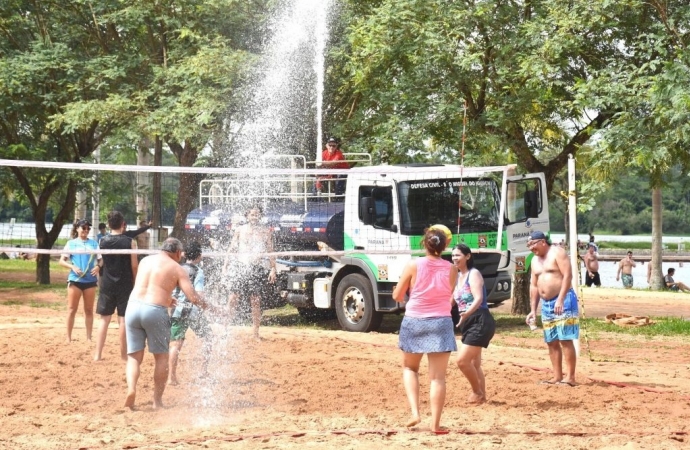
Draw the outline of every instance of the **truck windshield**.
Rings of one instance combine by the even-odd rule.
[[[498,227],[499,207],[499,193],[496,183],[490,179],[462,179],[457,179],[429,180],[418,180],[398,182],[398,193],[400,198],[401,220],[401,233],[405,235],[421,235],[428,226],[435,224],[442,224],[448,226],[455,234],[458,224],[458,214],[460,210],[460,233],[477,232],[496,232]],[[462,186],[462,196],[459,190]]]

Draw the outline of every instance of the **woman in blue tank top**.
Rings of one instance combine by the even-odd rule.
[[[59,263],[63,267],[70,269],[67,280],[67,304],[66,337],[67,344],[72,341],[72,332],[80,299],[83,298],[86,333],[87,340],[91,341],[93,324],[95,295],[98,278],[100,256],[95,253],[71,253],[76,250],[81,251],[98,250],[98,243],[88,237],[91,229],[91,223],[83,218],[75,224],[76,237],[68,241],[63,250]]]
[[[470,384],[473,392],[468,398],[468,403],[480,404],[486,401],[485,377],[481,365],[482,348],[487,348],[495,332],[495,322],[488,308],[486,297],[486,290],[483,278],[478,269],[474,268],[474,261],[470,248],[464,244],[457,244],[452,251],[452,260],[458,271],[457,282],[453,292],[453,298],[458,307],[460,318],[458,325],[462,334],[462,343],[457,361],[457,365]]]

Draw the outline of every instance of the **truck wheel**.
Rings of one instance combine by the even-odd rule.
[[[339,284],[336,292],[335,307],[338,320],[342,328],[347,331],[360,332],[366,332],[378,330],[384,315],[380,312],[375,311],[374,305],[372,288],[369,281],[366,276],[359,274],[351,274],[344,277]]]

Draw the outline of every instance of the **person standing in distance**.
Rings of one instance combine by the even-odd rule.
[[[576,353],[573,341],[579,338],[579,328],[578,299],[572,287],[572,268],[567,254],[563,248],[552,245],[544,233],[540,231],[532,231],[527,245],[535,256],[532,261],[531,266],[530,304],[531,310],[526,319],[526,323],[536,319],[536,310],[541,299],[542,305],[541,313],[545,340],[547,344],[553,371],[553,378],[541,382],[547,384],[561,384],[576,386],[575,376],[576,364]],[[563,359],[565,359],[566,367],[565,375],[563,369]]]
[[[140,263],[134,287],[130,296],[125,316],[128,358],[126,371],[127,387],[127,394],[124,406],[130,409],[134,407],[136,395],[136,387],[140,373],[140,366],[143,359],[145,346],[148,342],[149,352],[153,354],[155,362],[153,404],[155,410],[163,407],[162,399],[168,376],[168,357],[171,325],[168,309],[172,303],[172,292],[178,286],[190,302],[204,310],[209,306],[195,291],[185,269],[179,264],[183,249],[181,242],[175,238],[168,238],[163,242],[160,253],[147,256]]]
[[[600,276],[598,271],[599,267],[599,263],[596,251],[596,244],[589,242],[587,251],[583,257],[583,259],[586,271],[585,272],[585,284],[588,288],[594,285],[600,288],[601,284]]]
[[[620,260],[616,277],[616,281],[622,280],[623,286],[627,289],[633,288],[633,281],[632,269],[637,265],[633,258],[632,251],[628,251],[626,257]]]
[[[405,426],[410,427],[417,425],[421,421],[419,409],[419,370],[422,357],[427,353],[430,384],[430,403],[432,419],[431,432],[444,433],[440,426],[440,421],[446,395],[446,372],[451,352],[457,350],[451,313],[451,302],[452,288],[457,283],[457,269],[441,257],[449,242],[450,231],[444,226],[434,225],[426,230],[423,240],[426,255],[408,262],[393,292],[393,298],[400,303],[405,302],[405,293],[410,292],[399,334],[399,347],[403,353],[403,383],[411,410],[411,417]]]
[[[462,334],[462,342],[457,361],[458,367],[470,384],[472,392],[468,398],[468,403],[479,404],[486,402],[486,390],[484,373],[481,366],[482,354],[482,348],[487,348],[495,333],[495,322],[488,308],[487,297],[483,276],[474,266],[474,260],[470,248],[464,244],[457,244],[452,251],[452,260],[459,273],[453,294],[453,300],[457,304],[460,315],[460,320],[458,324]]]
[[[98,302],[96,311],[101,317],[97,337],[94,361],[101,361],[108,329],[113,315],[117,309],[119,330],[120,350],[122,361],[127,361],[127,350],[124,319],[129,297],[133,288],[138,268],[138,259],[135,253],[129,254],[103,254],[103,268],[101,276]],[[107,219],[111,233],[104,236],[100,241],[100,250],[137,250],[136,241],[124,234],[126,226],[124,216],[118,211],[114,210],[109,213]]]
[[[84,311],[87,341],[91,341],[93,324],[93,310],[99,270],[98,261],[100,256],[95,253],[88,254],[82,253],[74,254],[69,252],[76,250],[98,250],[97,241],[87,238],[91,229],[91,223],[83,218],[75,223],[72,233],[73,238],[66,243],[63,253],[58,264],[70,270],[67,281],[67,303],[66,338],[67,343],[71,342],[75,318],[80,299],[84,298]]]
[[[106,224],[101,222],[101,223],[98,224],[98,228],[99,232],[96,236],[96,239],[99,244],[100,242],[100,240],[107,234],[106,225]]]

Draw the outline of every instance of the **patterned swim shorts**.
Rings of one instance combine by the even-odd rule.
[[[625,288],[629,288],[633,287],[633,276],[630,274],[622,274],[621,278],[623,285]]]
[[[564,302],[564,309],[562,314],[556,316],[554,309],[557,297],[550,300],[542,300],[542,322],[544,330],[544,338],[547,343],[557,340],[562,341],[579,339],[579,325],[578,300],[574,290],[571,288],[566,295]]]

